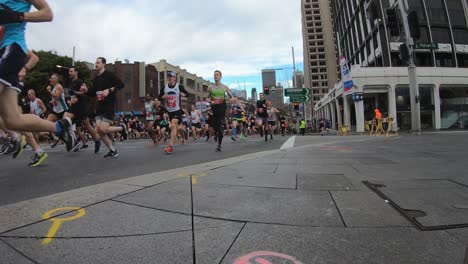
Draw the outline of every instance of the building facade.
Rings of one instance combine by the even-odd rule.
[[[155,88],[158,82],[158,72],[154,66],[148,65],[143,62],[124,63],[117,61],[115,63],[106,65],[106,69],[112,72],[124,82],[125,86],[123,90],[117,92],[116,97],[116,112],[142,111],[144,107],[144,98],[147,93],[157,96],[157,91]]]
[[[301,0],[302,26],[304,58],[304,86],[311,89],[312,101],[311,107],[315,104],[334,87],[338,79],[337,66],[337,59],[335,45],[335,37],[333,33],[333,22],[331,14],[331,0]],[[310,108],[308,112],[313,111]]]
[[[363,101],[354,102],[351,95],[344,95],[341,82],[316,105],[317,117],[324,117],[352,127],[358,132],[364,132],[364,123],[373,118],[374,109],[379,108],[384,116],[391,116],[395,118],[395,127],[406,130],[411,128],[411,115],[408,70],[405,63],[400,58],[399,48],[403,40],[399,37],[392,37],[387,26],[386,10],[392,6],[393,0],[338,0],[333,2],[333,8],[338,54],[343,54],[348,60],[354,82],[353,91],[363,93]],[[422,37],[415,43],[438,43],[438,50],[416,50],[414,57],[417,69],[420,98],[421,124],[422,129],[468,129],[468,71],[467,67],[468,45],[468,4],[466,0],[409,0],[410,11],[417,11]]]

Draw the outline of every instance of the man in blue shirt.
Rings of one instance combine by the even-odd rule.
[[[18,94],[22,89],[19,82],[19,73],[24,69],[27,71],[29,67],[26,62],[27,56],[27,48],[25,38],[26,22],[44,22],[53,20],[53,14],[51,9],[45,0],[0,0],[0,108],[0,125],[12,130],[31,132],[52,132],[58,134],[66,144],[68,152],[70,151],[74,143],[74,137],[70,134],[69,129],[71,121],[63,119],[56,122],[50,122],[30,114],[21,114],[18,105]],[[24,137],[14,139],[17,147],[23,147],[24,143]],[[38,10],[36,11],[30,11],[32,5]]]

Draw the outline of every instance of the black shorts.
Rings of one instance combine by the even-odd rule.
[[[96,121],[101,121],[106,123],[113,124],[114,114],[113,112],[109,113],[96,113]]]
[[[61,120],[59,119],[63,119],[63,118],[65,111],[60,113],[57,113],[53,111],[49,114],[55,115],[57,118],[57,119]]]
[[[21,94],[23,88],[20,86],[18,74],[25,65],[27,61],[27,56],[18,44],[14,44],[5,47],[0,50],[0,83],[4,84],[8,88],[14,89]]]
[[[179,111],[172,112],[168,112],[169,116],[170,123],[173,119],[177,119],[179,125],[182,124],[182,115],[185,113],[181,110],[177,110]]]
[[[85,110],[85,106],[80,104],[72,104],[71,107],[65,111],[74,115],[74,119],[78,125],[78,122],[82,122],[84,119],[88,118],[88,116]]]
[[[201,129],[201,123],[192,123],[192,127],[194,127],[200,129]]]
[[[268,124],[272,126],[276,126],[276,121],[268,121]]]

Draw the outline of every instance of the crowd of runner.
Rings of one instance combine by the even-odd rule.
[[[32,51],[27,48],[25,37],[27,22],[45,22],[53,20],[53,13],[46,0],[23,1],[19,0],[0,0],[0,153],[17,158],[29,143],[34,153],[30,166],[34,167],[40,165],[48,156],[41,145],[46,139],[53,149],[60,143],[64,144],[66,151],[76,151],[87,148],[90,140],[94,141],[94,153],[100,153],[102,143],[107,147],[108,151],[104,158],[115,158],[119,156],[115,142],[129,139],[149,138],[156,144],[165,144],[164,152],[172,154],[177,144],[186,144],[190,137],[194,140],[204,139],[216,141],[216,151],[222,151],[223,137],[229,137],[233,141],[259,135],[267,141],[272,139],[275,131],[285,135],[289,126],[284,117],[278,117],[279,111],[261,95],[254,112],[248,112],[243,104],[233,95],[228,87],[221,83],[222,75],[221,71],[214,71],[215,83],[208,87],[208,96],[199,106],[191,105],[188,110],[182,107],[181,98],[189,95],[188,91],[177,80],[176,72],[167,72],[167,83],[160,89],[157,99],[150,94],[145,95],[144,118],[140,119],[134,115],[120,115],[115,114],[116,94],[124,87],[124,83],[114,74],[106,69],[106,58],[98,57],[95,62],[96,76],[89,87],[80,77],[77,67],[69,68],[70,87],[68,87],[70,98],[65,98],[65,90],[57,74],[51,74],[49,83],[44,84],[47,94],[47,98],[37,98],[35,89],[26,89],[23,84],[28,71],[35,66],[39,59]],[[31,11],[32,5],[37,10]]]

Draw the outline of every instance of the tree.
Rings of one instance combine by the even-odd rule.
[[[58,55],[50,51],[33,51],[39,58],[38,64],[26,75],[25,84],[25,89],[34,89],[38,97],[42,99],[46,102],[50,101],[50,95],[45,91],[49,83],[49,79],[52,74],[58,74],[61,83],[64,87],[66,91],[69,86],[70,82],[68,74],[68,69],[64,68],[57,68],[57,65],[61,65],[67,67],[72,67],[72,58]],[[76,62],[75,65],[78,69],[80,74],[79,78],[83,79],[85,82],[89,83],[92,76],[91,70],[82,62]]]

